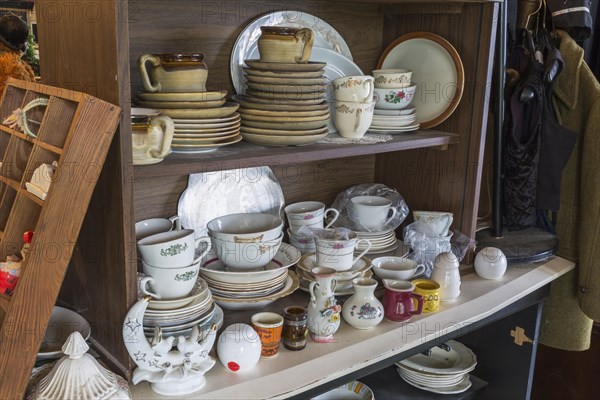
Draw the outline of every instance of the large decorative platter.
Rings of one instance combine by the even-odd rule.
[[[420,353],[398,362],[397,365],[423,374],[442,375],[448,375],[465,374],[473,370],[477,363],[477,359],[473,351],[461,343],[453,340],[448,342],[451,348],[450,352],[437,347],[432,347],[430,357]]]
[[[464,69],[460,56],[454,47],[444,38],[429,32],[412,32],[398,38],[387,47],[381,56],[377,64],[377,69],[400,68],[405,68],[413,70],[412,81],[418,86],[412,103],[416,107],[417,119],[423,129],[435,127],[448,118],[455,110],[461,99],[464,87]]]
[[[252,168],[238,169],[194,174],[190,174],[187,188],[180,198],[178,205],[178,214],[183,226],[190,229],[194,229],[196,237],[207,236],[206,226],[208,221],[220,216],[237,213],[269,213],[283,217],[284,197],[280,185],[270,168],[263,166]]]
[[[257,41],[261,34],[260,26],[281,26],[305,28],[309,28],[313,30],[314,36],[313,48],[326,48],[341,54],[352,61],[352,55],[348,46],[339,33],[330,25],[316,16],[301,11],[287,10],[266,14],[256,19],[243,29],[235,43],[231,55],[230,65],[233,84],[237,93],[243,93],[244,80],[243,75],[243,70],[244,60],[249,59],[259,59],[259,54]]]

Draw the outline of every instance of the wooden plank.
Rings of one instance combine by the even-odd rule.
[[[10,298],[9,296],[4,294],[0,294],[0,310],[2,310],[5,312],[7,311],[10,304]],[[0,321],[1,323],[1,319]]]
[[[19,191],[22,195],[35,203],[39,206],[43,206],[44,202],[45,201],[35,195],[26,190],[21,188]]]
[[[17,191],[20,189],[20,183],[14,180],[0,175],[0,182],[2,182],[8,185]]]
[[[458,143],[459,136],[454,134],[435,130],[423,130],[413,134],[394,135],[393,140],[388,142],[365,145],[351,144],[333,144],[319,143],[306,146],[292,147],[273,147],[259,146],[244,142],[222,148],[214,152],[203,154],[201,158],[196,155],[171,154],[160,164],[136,167],[134,171],[136,180],[142,178],[185,174],[266,165],[274,166],[356,156],[399,151],[420,148],[454,144]]]
[[[64,173],[69,170],[67,166],[76,165],[69,177],[54,182],[35,225],[35,234],[18,284],[0,330],[0,381],[12,384],[0,386],[0,398],[21,398],[29,379],[29,375],[60,289],[76,241],[102,165],[105,159],[120,113],[120,108],[86,95],[64,93],[70,98],[82,99],[80,118],[73,122],[74,128],[72,138],[66,145],[64,154],[60,159],[58,168]],[[11,213],[1,246],[2,254],[6,255],[10,246],[17,247],[15,236],[25,222],[16,223],[17,217]],[[18,207],[25,206],[29,200],[18,196],[12,211],[18,213]],[[31,90],[35,88],[45,90],[42,86],[34,84],[14,84]]]

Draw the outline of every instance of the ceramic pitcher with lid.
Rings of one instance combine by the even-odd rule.
[[[334,278],[336,272],[333,268],[317,267],[310,270],[317,280],[309,285],[309,290],[311,299],[307,308],[308,320],[308,328],[312,338],[316,342],[320,342],[324,343],[332,341],[334,333],[339,329],[340,323],[340,314],[341,308],[337,303],[334,293],[336,282]]]

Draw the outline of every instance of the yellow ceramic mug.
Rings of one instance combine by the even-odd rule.
[[[423,308],[423,312],[433,312],[438,310],[440,303],[440,285],[434,281],[429,279],[416,279],[411,282],[415,285],[414,293],[423,296],[424,300]]]
[[[306,28],[279,27],[267,26],[261,26],[261,35],[258,40],[258,46],[261,62],[288,63],[307,63],[310,57],[314,39],[312,29]]]

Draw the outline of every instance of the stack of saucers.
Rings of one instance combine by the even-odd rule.
[[[381,133],[401,133],[415,131],[419,129],[419,123],[415,122],[417,118],[414,106],[410,106],[416,91],[416,85],[411,82],[412,71],[405,69],[382,69],[373,71],[375,87],[374,91],[375,107],[374,114],[369,131]]]
[[[288,269],[299,260],[301,255],[299,251],[289,244],[282,243],[273,259],[263,267],[245,271],[236,270],[232,271],[220,260],[214,252],[210,251],[201,263],[200,273],[207,282],[212,292],[215,302],[223,308],[239,310],[262,308],[276,300],[292,293],[299,287],[298,277]]]
[[[241,133],[244,140],[261,145],[272,146],[305,145],[313,143],[326,136],[329,117],[329,107],[326,101],[328,80],[324,76],[325,63],[316,62],[300,63],[286,63],[264,62],[256,60],[245,60],[247,67],[244,68],[246,83],[245,95],[233,97],[241,106],[239,110],[241,117]]]
[[[339,296],[354,294],[352,280],[356,278],[370,278],[372,275],[372,266],[370,258],[362,257],[355,262],[349,270],[341,271],[335,273],[336,286],[334,294]],[[317,281],[311,270],[317,266],[315,253],[309,253],[303,255],[297,265],[296,271],[300,279],[300,289],[305,291],[309,290],[310,283]]]
[[[375,232],[356,232],[359,240],[362,239],[368,239],[371,244],[371,247],[367,254],[378,254],[388,252],[397,249],[399,244],[394,230],[385,230],[387,231]],[[367,248],[367,246],[360,243],[356,246],[355,252],[361,252]]]
[[[411,385],[426,391],[443,394],[451,394],[465,392],[471,385],[469,377],[469,372],[475,368],[477,361],[475,354],[468,348],[461,343],[456,341],[448,341],[449,348],[444,348],[436,347],[432,348],[430,355],[422,354],[418,354],[409,358],[396,363],[400,375],[402,379]]]
[[[218,305],[215,304],[207,284],[202,278],[199,278],[195,287],[192,291],[189,296],[181,299],[167,300],[150,300],[149,305],[144,315],[143,326],[144,332],[147,337],[152,337],[156,331],[156,327],[160,327],[163,337],[177,336],[189,336],[193,326],[197,326],[202,329],[210,327],[213,323],[221,326],[223,319],[223,312]]]
[[[416,117],[415,108],[411,106],[411,107],[401,110],[384,110],[375,108],[374,113],[373,120],[369,129],[369,131],[376,132],[395,133],[399,133],[415,131],[419,128],[419,123],[416,122]]]

